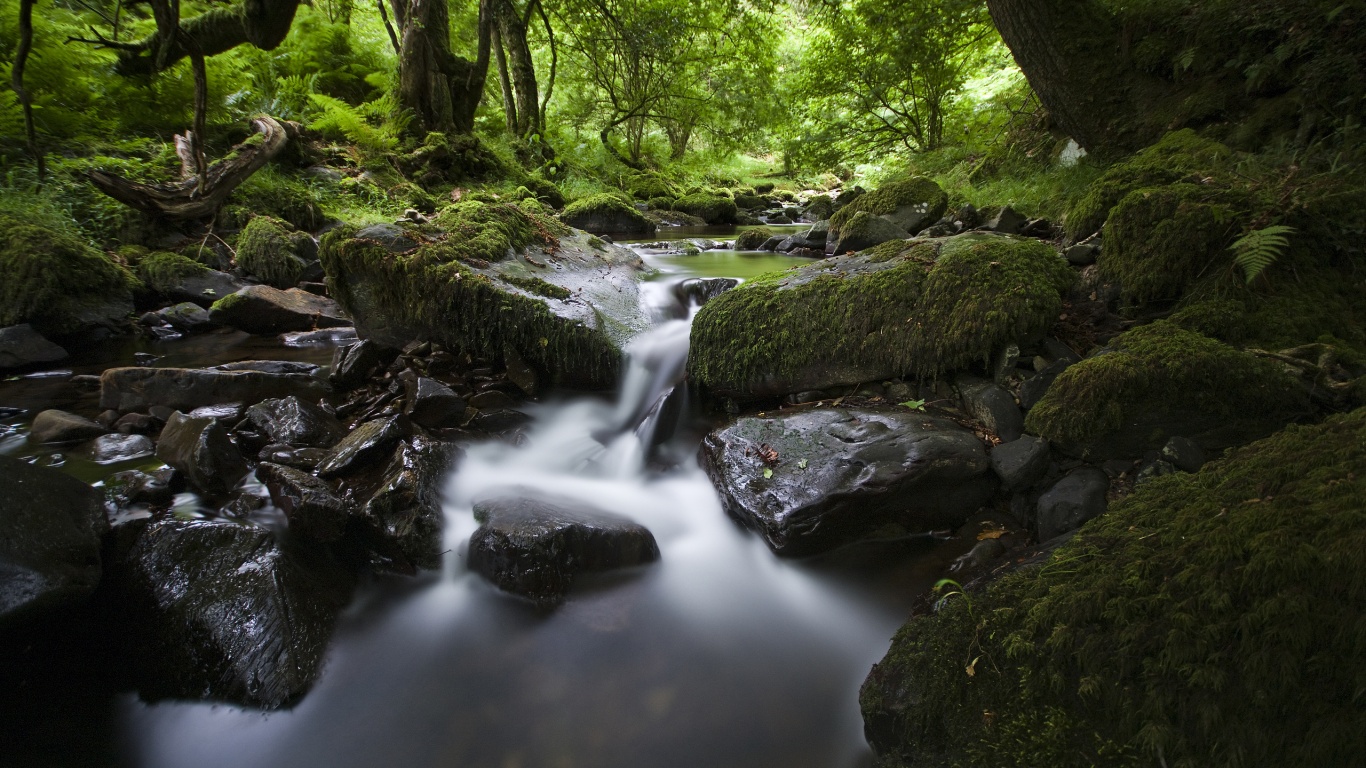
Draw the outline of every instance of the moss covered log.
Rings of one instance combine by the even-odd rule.
[[[1085,527],[1041,565],[1009,575],[978,593],[946,599],[935,615],[914,618],[897,633],[890,650],[865,681],[861,696],[866,732],[883,766],[1143,766],[1353,765],[1360,758],[1366,672],[1366,559],[1366,408],[1311,426],[1292,426],[1194,474],[1157,478]]]
[[[757,278],[710,301],[699,313],[692,328],[689,371],[693,379],[719,395],[743,397],[764,396],[907,375],[930,378],[983,361],[1000,345],[1040,334],[1055,320],[1061,308],[1061,294],[1073,281],[1073,273],[1052,247],[1038,241],[991,234],[972,234],[942,240],[889,243],[850,257],[840,257]]]

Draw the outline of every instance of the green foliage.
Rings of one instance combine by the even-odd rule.
[[[1292,226],[1275,225],[1249,232],[1232,244],[1229,249],[1233,251],[1235,265],[1242,269],[1245,281],[1250,283],[1268,267],[1285,253],[1290,244],[1287,236],[1297,232]]]
[[[397,149],[407,122],[388,119],[397,113],[397,102],[391,93],[373,101],[354,107],[337,98],[318,93],[310,93],[307,98],[320,111],[311,124],[312,128],[325,134],[338,136],[358,146],[363,152],[373,155],[380,155]],[[372,121],[380,121],[375,126]]]
[[[1358,554],[1366,542],[1366,410],[1358,410],[1314,426],[1296,426],[1241,449],[1197,473],[1158,477],[1087,525],[1042,564],[1007,575],[966,601],[947,601],[935,615],[914,618],[898,632],[886,657],[874,669],[860,696],[867,729],[883,764],[891,766],[1167,766],[1348,765],[1359,755],[1361,696],[1366,667],[1360,618],[1366,611],[1366,564]],[[970,677],[964,667],[973,656],[981,657]]]
[[[252,219],[238,236],[236,246],[236,262],[243,270],[259,278],[267,284],[282,290],[295,287],[307,264],[300,254],[305,245],[311,245],[311,240],[307,234],[298,232],[285,222],[268,216],[259,216]]]
[[[209,268],[201,263],[179,254],[162,251],[156,251],[141,257],[136,264],[135,273],[145,286],[158,293],[167,293],[185,278],[208,272]]]

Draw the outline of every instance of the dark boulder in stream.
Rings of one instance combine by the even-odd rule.
[[[187,416],[177,411],[171,416],[162,432],[156,451],[157,457],[185,475],[192,486],[209,493],[220,494],[230,491],[248,472],[247,464],[231,441],[226,427],[216,419]]]
[[[703,467],[721,493],[728,514],[762,535],[776,554],[806,556],[862,540],[902,537],[956,527],[993,496],[997,483],[981,440],[971,432],[947,419],[903,409],[812,408],[785,412],[768,417],[746,417],[705,437],[700,453]]]
[[[336,615],[349,598],[350,578],[321,551],[283,545],[270,530],[226,521],[167,520],[155,521],[143,531],[115,572],[131,611],[130,638],[142,664],[140,691],[150,699],[169,697],[224,700],[271,710],[290,702],[306,691],[318,675]]]
[[[340,539],[345,529],[349,512],[348,504],[339,496],[335,487],[327,481],[295,468],[263,461],[256,469],[256,476],[266,485],[275,506],[284,512],[292,530],[323,542],[332,542]]]
[[[346,432],[338,420],[315,403],[292,396],[262,401],[247,409],[246,417],[259,433],[267,437],[271,443],[318,448],[331,448],[345,436]]]
[[[45,338],[26,323],[0,329],[0,371],[24,369],[45,364],[59,362],[67,358],[68,354],[63,348]]]
[[[214,322],[226,325],[254,334],[276,334],[293,331],[308,331],[320,328],[350,326],[351,322],[335,301],[295,288],[280,290],[263,284],[245,288],[216,302],[210,309],[210,317]]]
[[[100,492],[60,471],[0,456],[0,628],[8,627],[26,615],[31,616],[78,602],[93,592],[101,577],[100,538],[107,526]]]
[[[625,518],[588,507],[523,498],[513,498],[478,502],[473,512],[481,524],[469,540],[468,566],[505,591],[529,598],[541,604],[555,604],[562,601],[578,575],[644,564],[657,560],[660,555],[658,546],[648,529]]]

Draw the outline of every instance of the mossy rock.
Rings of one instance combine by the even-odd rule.
[[[139,283],[128,270],[89,245],[72,231],[31,223],[9,214],[0,213],[0,328],[27,322],[42,335],[62,335],[93,326],[117,325],[133,310],[132,293]]]
[[[647,172],[628,177],[622,185],[623,189],[636,199],[643,201],[661,197],[676,198],[680,192],[677,187],[659,174]]]
[[[768,207],[770,203],[770,199],[758,195],[741,193],[735,195],[734,199],[738,208],[742,209],[751,210],[760,209]]]
[[[666,211],[671,210],[675,199],[671,197],[654,197],[647,200],[647,205],[650,210],[659,210]]]
[[[1061,295],[1074,282],[1074,274],[1054,249],[1040,241],[996,234],[976,233],[938,240],[903,242],[895,254],[876,249],[760,276],[708,302],[698,313],[692,329],[688,368],[691,378],[717,395],[746,398],[909,376],[931,378],[984,361],[1004,344],[1037,338],[1053,323],[1062,307]]]
[[[710,225],[735,224],[738,219],[738,209],[734,200],[720,194],[705,192],[696,192],[676,199],[673,204],[673,210],[698,217]]]
[[[882,766],[1147,766],[1160,764],[1230,768],[1252,765],[1343,766],[1360,762],[1366,660],[1360,623],[1366,609],[1366,472],[1366,408],[1311,426],[1294,426],[1235,452],[1197,473],[1158,477],[1090,523],[1042,563],[1006,576],[980,591],[947,599],[934,614],[913,618],[897,633],[885,658],[873,668],[860,694],[866,732]]]
[[[740,233],[735,240],[734,247],[736,251],[755,251],[775,234],[772,230],[762,227],[748,229]]]
[[[253,216],[264,215],[283,220],[299,230],[311,232],[322,228],[326,221],[326,217],[319,203],[317,194],[310,186],[295,178],[270,169],[265,169],[254,174],[232,194],[221,218],[224,225],[230,227],[246,227]]]
[[[1161,187],[1138,190],[1127,195],[1112,211],[1104,228],[1105,246],[1097,260],[1101,273],[1106,280],[1117,281],[1126,300],[1141,303],[1157,300],[1175,300],[1181,298],[1196,278],[1226,272],[1232,265],[1233,258],[1227,247],[1236,239],[1251,209],[1252,201],[1247,193],[1200,185],[1179,183]]]
[[[580,389],[606,389],[617,384],[625,342],[651,324],[640,304],[639,283],[646,271],[636,254],[564,226],[533,199],[518,204],[463,201],[444,209],[420,237],[395,237],[390,224],[360,230],[348,225],[325,236],[321,256],[332,294],[353,317],[363,334],[397,346],[414,339],[428,339],[487,358],[500,358],[511,348],[551,385]]]
[[[1065,453],[1095,459],[1138,457],[1146,450],[1161,448],[1170,437],[1178,435],[1192,439],[1208,451],[1217,451],[1262,437],[1296,418],[1309,414],[1308,396],[1279,362],[1261,358],[1163,320],[1128,331],[1114,339],[1106,350],[1064,370],[1026,417],[1026,430],[1049,439]]]
[[[534,175],[529,175],[519,181],[531,191],[539,201],[554,208],[563,208],[566,202],[562,192],[554,183]]]
[[[1126,160],[1113,165],[1089,187],[1086,193],[1073,204],[1066,215],[1064,227],[1069,240],[1079,240],[1101,230],[1113,208],[1132,192],[1142,189],[1170,184],[1186,178],[1199,180],[1224,167],[1233,155],[1232,150],[1221,144],[1201,137],[1189,128],[1168,134],[1156,143]]]
[[[261,215],[251,220],[238,236],[236,259],[239,267],[271,286],[283,290],[296,286],[316,247],[308,234],[296,231],[284,221]]]
[[[413,151],[396,159],[400,169],[419,185],[430,187],[469,181],[478,181],[522,175],[512,173],[505,163],[476,137],[470,134],[449,134],[431,131],[424,139],[422,145]]]
[[[841,253],[861,251],[891,241],[903,241],[910,237],[909,233],[889,220],[864,211],[859,211],[844,221],[837,233],[833,228],[833,222],[827,236],[831,239],[832,252]]]
[[[166,295],[181,284],[184,279],[206,274],[211,271],[208,266],[180,254],[163,251],[148,253],[140,259],[135,267],[136,275],[146,287],[158,294]]]
[[[909,179],[887,183],[876,190],[859,196],[833,213],[830,219],[830,232],[832,237],[838,236],[844,227],[860,212],[882,218],[912,235],[929,226],[943,216],[948,204],[947,194],[932,180],[924,177],[914,177]]]
[[[566,206],[560,217],[562,221],[570,226],[595,234],[628,235],[648,236],[654,233],[656,226],[632,205],[614,194],[603,193],[590,196],[573,202]]]
[[[765,195],[772,193],[776,186],[774,182],[770,181],[763,181],[753,184],[754,194]]]

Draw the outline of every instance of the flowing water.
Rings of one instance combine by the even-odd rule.
[[[857,690],[870,665],[883,654],[913,595],[931,584],[949,554],[923,543],[890,545],[801,562],[776,559],[759,539],[731,522],[693,456],[698,435],[665,423],[663,402],[683,374],[689,319],[668,319],[632,343],[628,373],[615,402],[585,397],[538,404],[523,440],[474,445],[449,481],[446,502],[448,555],[445,570],[415,579],[380,579],[366,585],[339,624],[321,680],[294,709],[267,715],[218,703],[141,703],[130,693],[116,697],[111,731],[123,762],[137,766],[370,767],[693,766],[827,768],[870,764],[857,704]],[[579,582],[567,603],[548,613],[500,593],[464,567],[464,545],[473,529],[472,500],[512,488],[581,501],[631,518],[652,530],[663,556],[651,566]],[[666,317],[670,284],[697,275],[746,277],[799,262],[788,257],[720,251],[672,258],[641,250],[661,276],[645,295]]]

